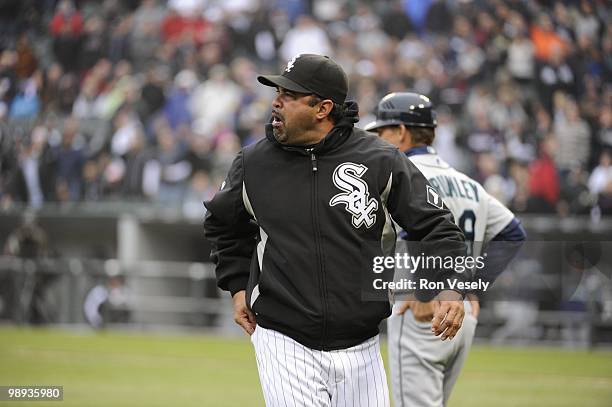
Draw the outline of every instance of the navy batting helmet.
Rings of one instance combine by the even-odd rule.
[[[435,117],[435,112],[432,104],[429,98],[421,94],[408,92],[395,92],[387,95],[379,102],[375,121],[365,126],[365,131],[374,131],[379,128],[387,126],[394,126],[403,124],[409,127],[424,127],[435,128],[437,124]]]

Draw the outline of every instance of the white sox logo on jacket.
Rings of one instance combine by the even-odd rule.
[[[346,192],[335,195],[330,201],[330,206],[334,206],[338,204],[344,204],[345,208],[352,215],[352,223],[355,228],[358,228],[365,224],[368,229],[376,223],[376,215],[372,213],[378,209],[378,203],[376,199],[369,197],[368,185],[361,178],[368,169],[364,164],[349,163],[339,164],[334,171],[333,176],[333,185]]]

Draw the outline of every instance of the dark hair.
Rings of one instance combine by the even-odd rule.
[[[433,128],[427,127],[415,127],[407,126],[411,134],[412,138],[412,144],[420,144],[431,145],[435,137],[435,132]]]
[[[335,125],[345,116],[345,104],[339,104],[334,102],[333,107],[331,111],[328,116],[332,120]],[[312,107],[326,99],[320,96],[313,94],[308,103]]]

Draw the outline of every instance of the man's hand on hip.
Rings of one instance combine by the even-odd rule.
[[[462,325],[464,314],[463,298],[460,293],[450,290],[445,290],[440,292],[434,301],[434,315],[432,321],[432,331],[436,336],[440,336],[442,340],[451,339],[457,334]]]
[[[255,316],[248,308],[246,304],[246,294],[245,289],[234,294],[233,298],[234,316],[234,321],[243,328],[243,329],[248,335],[252,335],[255,329],[256,325],[256,321]]]
[[[416,321],[423,322],[431,322],[434,314],[434,302],[422,302],[415,300],[410,300],[402,303],[399,309],[396,313],[400,315],[405,313],[409,309],[411,310],[414,317]]]

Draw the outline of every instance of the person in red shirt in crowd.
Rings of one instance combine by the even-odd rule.
[[[83,19],[79,11],[74,6],[70,0],[63,0],[58,5],[57,11],[50,23],[50,28],[51,32],[54,37],[67,35],[72,36],[78,36],[82,33],[83,27]]]
[[[190,42],[197,46],[201,46],[205,42],[207,35],[211,28],[211,24],[199,13],[195,12],[188,15],[181,15],[176,11],[171,9],[168,14],[163,20],[161,29],[163,42]]]
[[[57,10],[50,23],[50,30],[53,37],[53,49],[56,59],[66,71],[75,71],[78,67],[78,58],[74,58],[78,53],[80,45],[80,40],[83,34],[83,19],[80,13],[74,6],[70,0],[63,0],[58,3]]]
[[[559,179],[553,158],[556,145],[556,141],[552,135],[548,135],[540,144],[540,153],[538,158],[529,166],[529,190],[530,196],[528,206],[528,211],[533,212],[555,212],[556,207],[560,194],[560,190]]]

